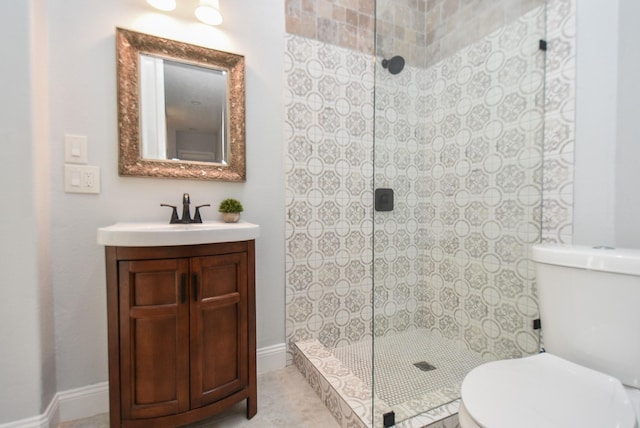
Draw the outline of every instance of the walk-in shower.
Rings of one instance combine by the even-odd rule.
[[[374,211],[373,254],[373,347],[351,345],[336,349],[335,354],[365,380],[370,372],[375,416],[393,411],[396,423],[458,399],[460,383],[468,371],[488,359],[509,358],[537,352],[539,345],[531,323],[537,316],[532,270],[528,260],[530,245],[540,241],[542,189],[541,185],[544,120],[544,52],[539,49],[539,41],[545,38],[543,2],[520,1],[432,2],[402,2],[386,0],[376,2],[378,57],[395,51],[408,58],[404,73],[393,76],[377,67],[375,76],[374,187],[393,188],[397,208],[389,212]],[[368,354],[354,365],[352,353]]]
[[[421,0],[376,0],[375,5],[375,49],[370,53],[328,46],[323,42],[290,35],[286,46],[287,118],[287,332],[292,358],[343,426],[381,426],[413,419],[419,427],[455,415],[460,384],[469,370],[487,360],[517,357],[538,352],[540,343],[534,321],[538,316],[533,269],[529,259],[531,245],[557,232],[563,225],[549,221],[544,210],[555,209],[555,201],[546,201],[564,179],[557,174],[545,175],[545,165],[559,165],[556,140],[572,138],[558,133],[558,123],[569,116],[557,111],[544,88],[565,86],[552,82],[559,64],[549,63],[540,40],[548,40],[546,25],[571,21],[572,1],[490,0],[455,1]],[[572,47],[564,38],[567,32],[549,44],[570,56]]]

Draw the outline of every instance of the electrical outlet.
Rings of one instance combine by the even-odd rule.
[[[70,193],[81,193],[96,194],[100,193],[100,167],[96,166],[80,165],[65,165],[65,192]]]
[[[94,183],[94,173],[92,172],[83,172],[82,179],[82,183],[85,188],[89,189],[93,189]]]

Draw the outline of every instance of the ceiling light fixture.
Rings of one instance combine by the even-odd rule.
[[[203,23],[215,26],[215,25],[219,25],[222,23],[223,19],[220,11],[219,0],[200,0],[198,6],[195,11],[195,16]]]
[[[148,4],[149,4],[155,8],[164,11],[171,11],[175,9],[176,7],[176,0],[146,0]]]

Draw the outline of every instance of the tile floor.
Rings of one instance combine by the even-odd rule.
[[[373,393],[370,385],[360,378],[341,360],[330,350],[324,347],[318,340],[312,340],[296,342],[294,350],[294,359],[296,366],[319,395],[343,428],[351,428],[382,427],[382,414],[394,410],[396,417],[396,428],[459,428],[457,411],[460,402],[451,398],[460,396],[455,384],[429,392],[429,388],[424,389],[418,385],[410,385],[408,390],[422,394],[406,402],[390,406],[377,392]],[[440,371],[453,372],[444,376],[446,383],[455,380],[457,364],[450,364],[452,359],[456,359],[454,351],[451,356],[437,357],[443,352],[435,352],[431,350],[419,355],[420,358],[425,357],[436,363]],[[425,332],[417,332],[393,339],[386,344],[391,345],[411,339],[415,341]],[[382,364],[381,371],[390,370],[391,374],[398,373],[397,364],[393,361]],[[353,365],[355,371],[366,371],[366,362],[361,361],[367,350],[360,354],[360,362]],[[413,367],[416,356],[409,358],[409,363],[399,365]],[[451,344],[445,344],[448,351],[453,351]],[[396,383],[406,384],[406,378],[399,382],[389,379]],[[379,351],[390,347],[383,345]],[[410,373],[408,377],[419,377]],[[375,412],[372,406],[375,402]],[[433,406],[439,406],[426,411]],[[407,345],[399,348],[406,349]]]
[[[443,405],[460,398],[460,386],[467,373],[475,367],[486,362],[480,355],[461,347],[458,343],[446,339],[425,329],[419,329],[399,334],[375,339],[375,394],[392,407],[399,406],[408,411],[406,418]],[[371,389],[372,345],[370,340],[334,349],[332,353]],[[433,370],[423,371],[413,364],[423,362],[434,366]]]
[[[245,401],[210,419],[189,425],[189,428],[240,427],[256,427],[265,428],[269,427],[286,428],[338,428],[339,426],[335,419],[294,365],[289,367],[258,375],[258,414],[249,421],[245,416]],[[59,428],[108,428],[108,415],[105,413],[88,418],[60,423]]]

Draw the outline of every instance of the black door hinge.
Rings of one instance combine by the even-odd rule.
[[[539,42],[539,49],[543,51],[547,51],[547,42],[546,40],[540,39]]]

